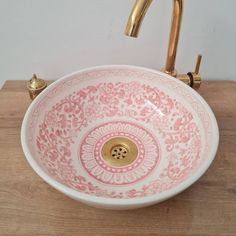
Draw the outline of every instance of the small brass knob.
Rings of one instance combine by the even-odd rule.
[[[30,97],[32,100],[36,98],[38,94],[42,92],[47,86],[47,84],[44,80],[37,77],[36,74],[33,74],[33,77],[29,80],[27,84],[27,88],[29,92]]]

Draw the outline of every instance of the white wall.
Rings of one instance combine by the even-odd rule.
[[[165,62],[171,12],[172,1],[155,0],[148,12],[138,39],[129,38],[123,35],[126,22],[134,0],[0,0],[0,83],[5,80],[16,79],[29,79],[34,72],[46,79],[56,79],[66,74],[88,66],[103,64],[131,64],[144,66],[156,69],[162,67]],[[177,67],[180,72],[186,72],[193,69],[197,54],[202,53],[204,57],[201,71],[204,78],[211,79],[236,79],[235,61],[236,49],[236,0],[186,0],[183,23],[177,59]]]

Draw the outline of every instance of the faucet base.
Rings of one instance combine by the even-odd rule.
[[[167,74],[173,77],[177,77],[177,70],[173,70],[172,72],[168,71],[164,68],[162,68],[161,71],[162,72]]]

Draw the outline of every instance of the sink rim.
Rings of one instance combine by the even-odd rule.
[[[21,140],[23,151],[27,160],[35,172],[45,181],[53,187],[59,191],[77,200],[91,204],[97,206],[110,207],[117,206],[115,207],[124,206],[136,208],[140,206],[149,205],[162,201],[175,195],[181,192],[187,188],[199,179],[207,170],[214,159],[215,158],[219,142],[219,131],[216,119],[212,110],[203,98],[194,90],[175,78],[168,75],[159,71],[138,66],[126,65],[105,65],[99,66],[91,67],[74,72],[64,76],[48,86],[30,105],[24,117],[21,129]],[[66,186],[58,182],[44,172],[31,155],[29,148],[27,144],[27,139],[26,135],[28,119],[31,112],[37,102],[41,100],[48,91],[59,83],[71,76],[81,73],[98,69],[103,69],[107,68],[120,68],[135,69],[147,71],[158,74],[179,84],[185,88],[193,93],[201,103],[207,111],[209,115],[213,128],[214,133],[213,134],[214,139],[213,142],[214,144],[211,149],[210,154],[206,160],[201,165],[195,173],[183,182],[172,188],[163,192],[159,193],[155,195],[137,198],[125,199],[117,199],[94,196],[77,191]]]

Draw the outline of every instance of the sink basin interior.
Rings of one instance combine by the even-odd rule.
[[[144,197],[157,196],[163,193],[175,193],[182,190],[198,179],[208,167],[215,156],[218,140],[218,131],[216,121],[209,107],[197,93],[180,82],[162,73],[138,67],[124,66],[109,66],[107,67],[99,67],[72,74],[54,83],[35,100],[28,111],[23,126],[24,132],[22,140],[24,150],[29,161],[42,177],[59,184],[61,188],[74,190],[72,195],[86,194],[92,196],[113,199],[138,199]]]

